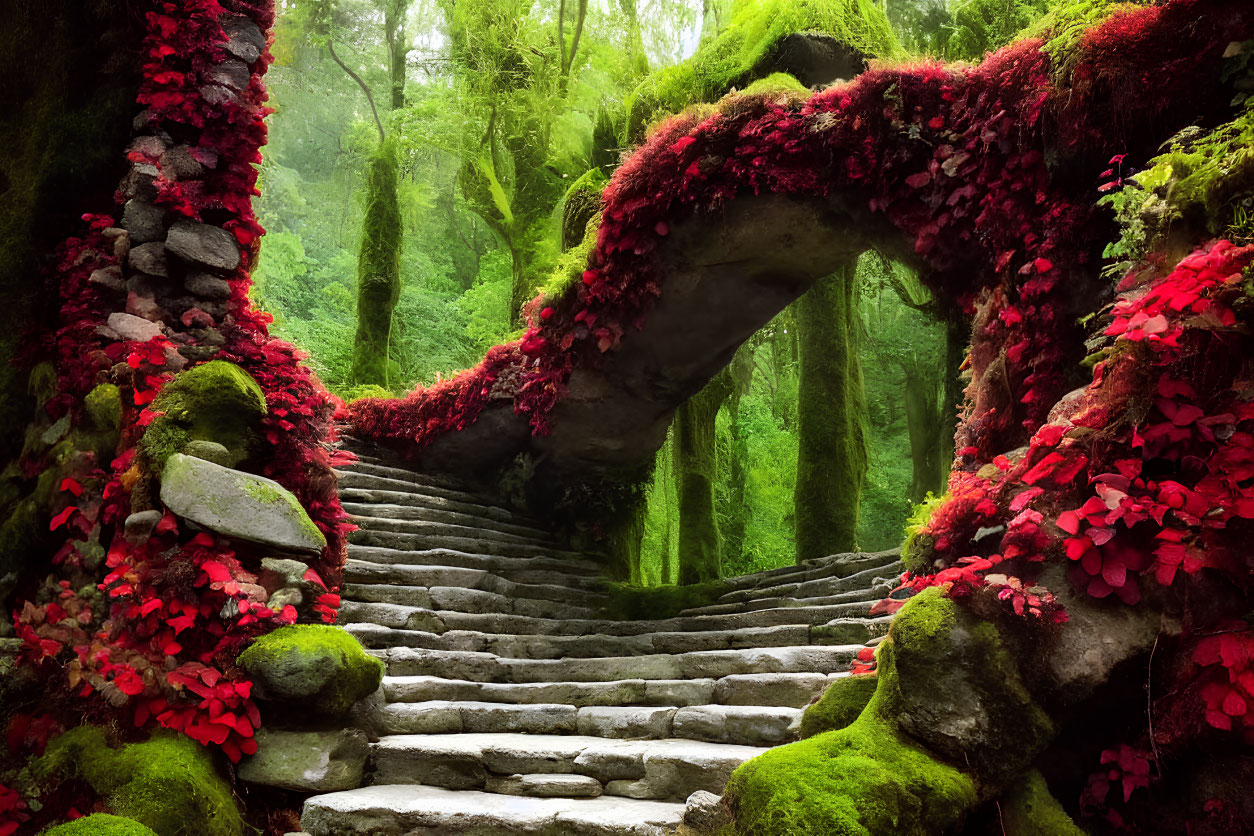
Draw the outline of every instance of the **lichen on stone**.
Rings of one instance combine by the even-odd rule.
[[[260,637],[239,656],[238,663],[253,679],[258,687],[257,696],[264,700],[284,703],[294,709],[307,709],[318,714],[335,717],[343,716],[359,700],[374,692],[383,677],[382,661],[368,655],[357,640],[341,628],[323,625],[293,625],[279,629]]]
[[[245,829],[228,782],[217,773],[210,752],[186,736],[169,731],[159,731],[148,740],[111,748],[102,728],[82,725],[50,741],[44,755],[30,765],[31,778],[41,786],[77,778],[89,785],[113,814],[141,823],[159,836],[183,836],[191,825],[202,836],[242,836]]]

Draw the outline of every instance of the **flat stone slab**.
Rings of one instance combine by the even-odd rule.
[[[365,763],[369,753],[369,744],[365,734],[356,728],[333,731],[283,731],[263,727],[256,732],[257,753],[241,760],[238,773],[240,781],[301,791],[323,792],[358,788],[361,784]]]
[[[486,791],[500,794],[544,798],[594,798],[600,796],[603,790],[602,784],[595,779],[587,776],[572,774],[539,774],[500,776],[488,776],[486,783]]]
[[[465,836],[510,836],[534,834],[572,836],[664,836],[683,821],[684,804],[601,797],[593,799],[545,799],[407,785],[385,785],[307,798],[302,813],[302,826],[313,836],[345,836],[352,834],[391,836],[424,832]]]
[[[169,457],[162,472],[160,500],[175,514],[222,535],[296,552],[321,553],[326,546],[325,538],[293,494],[273,480],[235,470],[194,457],[176,453]]]

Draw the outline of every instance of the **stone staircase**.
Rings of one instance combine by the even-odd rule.
[[[361,529],[351,536],[339,622],[387,665],[381,689],[357,718],[373,735],[368,787],[308,798],[301,822],[312,836],[351,834],[538,834],[562,836],[670,833],[681,823],[689,794],[702,790],[718,794],[735,767],[771,747],[796,739],[802,711],[836,677],[845,676],[856,653],[882,636],[890,619],[868,617],[871,604],[889,595],[901,570],[896,552],[841,555],[729,580],[730,590],[714,603],[653,621],[617,621],[600,615],[607,599],[598,563],[564,547],[541,524],[482,496],[448,487],[359,451],[359,462],[340,471],[340,498]]]

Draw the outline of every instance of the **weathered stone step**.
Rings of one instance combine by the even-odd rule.
[[[352,487],[375,485],[392,489],[424,494],[472,504],[499,505],[493,498],[474,491],[451,487],[422,476],[414,472],[358,459],[358,462],[334,469],[343,486]]]
[[[597,610],[549,600],[515,597],[486,591],[456,587],[429,587],[382,584],[346,583],[341,594],[345,600],[367,603],[387,603],[414,606],[436,611],[450,611],[480,615],[506,614],[549,619],[591,619],[597,617]],[[408,645],[405,641],[381,633],[377,638],[380,642],[391,641],[398,645]]]
[[[617,740],[578,735],[463,734],[459,735],[404,735],[384,737],[372,748],[376,782],[389,784],[416,783],[462,790],[482,789],[490,775],[529,774],[578,774],[594,778],[604,785],[606,794],[644,799],[683,799],[697,790],[721,793],[730,774],[744,762],[765,752],[765,748],[675,739],[651,740]]]
[[[597,562],[576,553],[558,551],[559,557],[534,557],[528,558],[508,557],[442,548],[415,550],[405,550],[348,544],[347,551],[349,557],[377,563],[419,566],[433,565],[485,570],[496,572],[526,569],[540,571],[547,571],[600,579],[603,575],[603,570]]]
[[[493,542],[529,545],[550,549],[560,547],[555,539],[550,536],[522,535],[482,526],[457,525],[441,521],[433,522],[429,521],[398,519],[379,516],[363,516],[353,515],[350,520],[362,530],[424,536],[457,537],[470,540],[488,540]]]
[[[478,514],[465,513],[458,511],[412,505],[404,505],[388,503],[371,503],[346,501],[341,503],[345,511],[357,517],[417,521],[479,528],[536,538],[552,538],[551,533],[540,527],[497,520]]]
[[[817,595],[813,597],[764,597],[741,602],[719,603],[680,611],[680,616],[717,615],[779,608],[829,606],[848,603],[861,603],[878,601],[888,596],[895,587],[895,584],[882,583],[852,589],[828,595]]]
[[[470,701],[520,704],[537,703],[555,703],[579,706],[617,706],[630,705],[679,706],[708,704],[716,701],[717,682],[725,681],[710,679],[678,680],[655,680],[633,679],[602,682],[567,682],[499,683],[451,679],[434,676],[386,676],[382,683],[384,697],[389,702]]]
[[[342,502],[372,505],[393,505],[412,508],[451,512],[475,516],[487,520],[531,527],[539,527],[533,519],[525,515],[500,506],[473,502],[455,500],[396,487],[389,488],[367,487],[348,485],[340,478],[338,489]]]
[[[661,836],[673,831],[682,821],[684,804],[609,797],[582,799],[526,798],[483,792],[448,790],[424,786],[386,785],[315,796],[306,800],[301,817],[302,827],[313,836],[396,836],[419,833],[478,836]]]
[[[624,657],[569,658],[548,660],[511,659],[480,652],[430,650],[415,648],[394,648],[376,654],[386,662],[388,674],[394,676],[438,676],[483,682],[603,682],[627,679],[646,679],[655,680],[720,678],[733,675],[763,673],[834,673],[846,671],[861,645],[844,646],[811,646],[704,651]]]
[[[900,559],[899,549],[875,553],[858,553],[835,555],[804,562],[800,565],[792,565],[728,579],[729,586],[734,590],[746,590],[754,588],[769,588],[794,583],[803,583],[811,580],[848,577],[870,569],[877,569],[898,563]]]
[[[825,596],[889,585],[896,587],[904,565],[898,562],[884,566],[869,568],[853,575],[821,577],[802,582],[795,582],[771,586],[758,586],[734,590],[719,597],[718,604],[740,604],[765,598],[776,597],[808,598]]]
[[[406,550],[422,550],[444,548],[467,552],[505,557],[554,557],[572,555],[556,545],[521,543],[496,539],[488,531],[473,537],[448,534],[419,534],[365,530],[359,529],[351,533],[348,539],[351,544]]]
[[[537,634],[488,633],[475,631],[447,630],[443,633],[415,630],[384,632],[359,623],[346,626],[368,648],[400,647],[492,653],[499,656],[520,659],[594,658],[608,656],[639,656],[660,653],[678,653],[713,650],[796,646],[810,643],[809,626],[801,625],[723,631],[648,633],[624,636],[597,634],[560,636]],[[351,617],[360,617],[360,611],[350,609]]]
[[[709,705],[686,706],[578,706],[548,703],[518,704],[488,702],[430,701],[411,703],[391,703],[382,708],[375,717],[376,731],[386,735],[420,734],[509,733],[556,735],[574,734],[611,739],[645,739],[660,740],[674,738],[752,746],[774,746],[796,739],[802,712],[800,708],[780,707]]]
[[[606,600],[603,583],[597,578],[526,568],[509,568],[490,570],[451,566],[388,564],[359,559],[354,556],[347,560],[344,569],[344,580],[355,583],[389,583],[413,586],[450,586],[551,600],[568,601],[573,593],[580,595],[585,605],[592,605]]]

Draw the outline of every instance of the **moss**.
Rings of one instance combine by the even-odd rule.
[[[259,696],[267,700],[288,702],[295,708],[307,708],[319,714],[330,716],[343,716],[357,701],[376,691],[383,675],[383,663],[367,654],[358,641],[341,628],[323,625],[294,625],[279,629],[260,637],[240,655],[238,662],[259,685]]]
[[[972,778],[936,758],[893,724],[898,702],[893,649],[887,642],[879,648],[879,686],[866,708],[850,726],[768,751],[738,768],[729,781],[725,795],[735,817],[734,832],[740,836],[880,836],[928,836],[953,829],[978,799]]]
[[[812,91],[789,73],[783,72],[777,72],[757,80],[740,92],[747,96],[755,95],[788,94],[796,94],[801,97],[808,98]]]
[[[366,187],[366,207],[361,236],[357,269],[357,325],[353,347],[352,379],[355,384],[389,385],[388,369],[393,312],[399,299],[403,229],[399,203],[397,149],[394,141],[383,143],[371,160]]]
[[[608,182],[606,175],[598,168],[593,168],[581,175],[569,188],[561,201],[562,215],[561,239],[563,251],[578,247],[588,236],[588,224],[600,215],[602,194]]]
[[[1068,75],[1078,54],[1077,48],[1086,32],[1118,11],[1148,4],[1154,0],[1066,0],[1051,7],[1048,13],[1029,26],[1021,33],[1021,37],[1046,38],[1044,49],[1055,62],[1055,73],[1062,75]]]
[[[868,466],[866,399],[857,345],[861,321],[857,312],[856,263],[851,262],[840,270],[817,281],[795,305],[799,350],[798,407],[798,454],[794,497],[797,562],[855,550],[862,493]]]
[[[732,9],[730,25],[715,38],[703,43],[691,59],[652,74],[640,84],[628,99],[627,142],[639,142],[649,124],[664,114],[677,113],[694,103],[716,101],[733,88],[746,86],[768,71],[759,69],[767,64],[773,50],[786,35],[808,32],[825,33],[865,56],[898,57],[902,51],[884,14],[873,0],[739,0]]]
[[[718,476],[718,464],[716,418],[723,403],[730,396],[734,385],[728,370],[724,369],[701,390],[676,410],[672,427],[675,478],[678,503],[679,530],[677,548],[679,559],[679,583],[684,584],[704,583],[719,578],[721,570],[722,546],[715,506],[714,486]]]
[[[915,574],[927,574],[931,569],[933,558],[933,538],[923,531],[935,510],[943,505],[949,499],[949,493],[938,496],[929,495],[925,500],[914,508],[906,523],[902,551],[902,559],[908,571]]]
[[[89,392],[85,398],[85,411],[93,429],[105,431],[111,430],[115,432],[120,430],[122,414],[121,390],[115,384],[104,383],[97,386]]]
[[[568,249],[559,257],[557,265],[539,292],[539,309],[559,305],[569,297],[573,297],[583,285],[581,279],[588,265],[588,260],[596,246],[597,228],[599,224],[595,222],[587,226],[582,241],[577,245]]]
[[[55,826],[42,832],[42,836],[159,836],[152,829],[135,820],[103,813],[99,813],[82,817],[73,821]]]
[[[603,606],[603,615],[608,618],[626,621],[660,619],[672,617],[684,610],[714,604],[718,598],[730,590],[730,586],[722,580],[681,586],[667,585],[652,587],[641,587],[620,583],[607,584],[608,601]]]
[[[1085,836],[1085,831],[1079,828],[1052,794],[1040,771],[1032,770],[1016,783],[1001,799],[1001,821],[1006,836]]]
[[[158,415],[148,427],[140,443],[140,450],[151,465],[159,470],[171,454],[181,451],[190,440],[198,439],[220,443],[239,459],[245,458],[253,440],[254,430],[266,413],[266,401],[261,388],[251,376],[240,367],[225,361],[215,360],[192,368],[178,375],[163,388],[151,407]]]
[[[0,601],[5,600],[13,588],[23,567],[29,562],[45,553],[42,547],[47,537],[48,515],[33,497],[27,497],[16,504],[0,527]]]
[[[873,674],[864,674],[836,679],[826,689],[818,701],[806,708],[801,721],[801,737],[808,738],[824,732],[842,729],[853,723],[871,700],[877,685],[877,676]]]
[[[114,814],[139,822],[161,836],[181,836],[191,829],[205,836],[239,836],[245,831],[229,785],[216,771],[209,751],[188,737],[168,731],[157,732],[149,740],[111,749],[101,728],[84,726],[66,732],[49,743],[44,755],[30,766],[32,777],[39,783],[77,778],[89,784]]]

